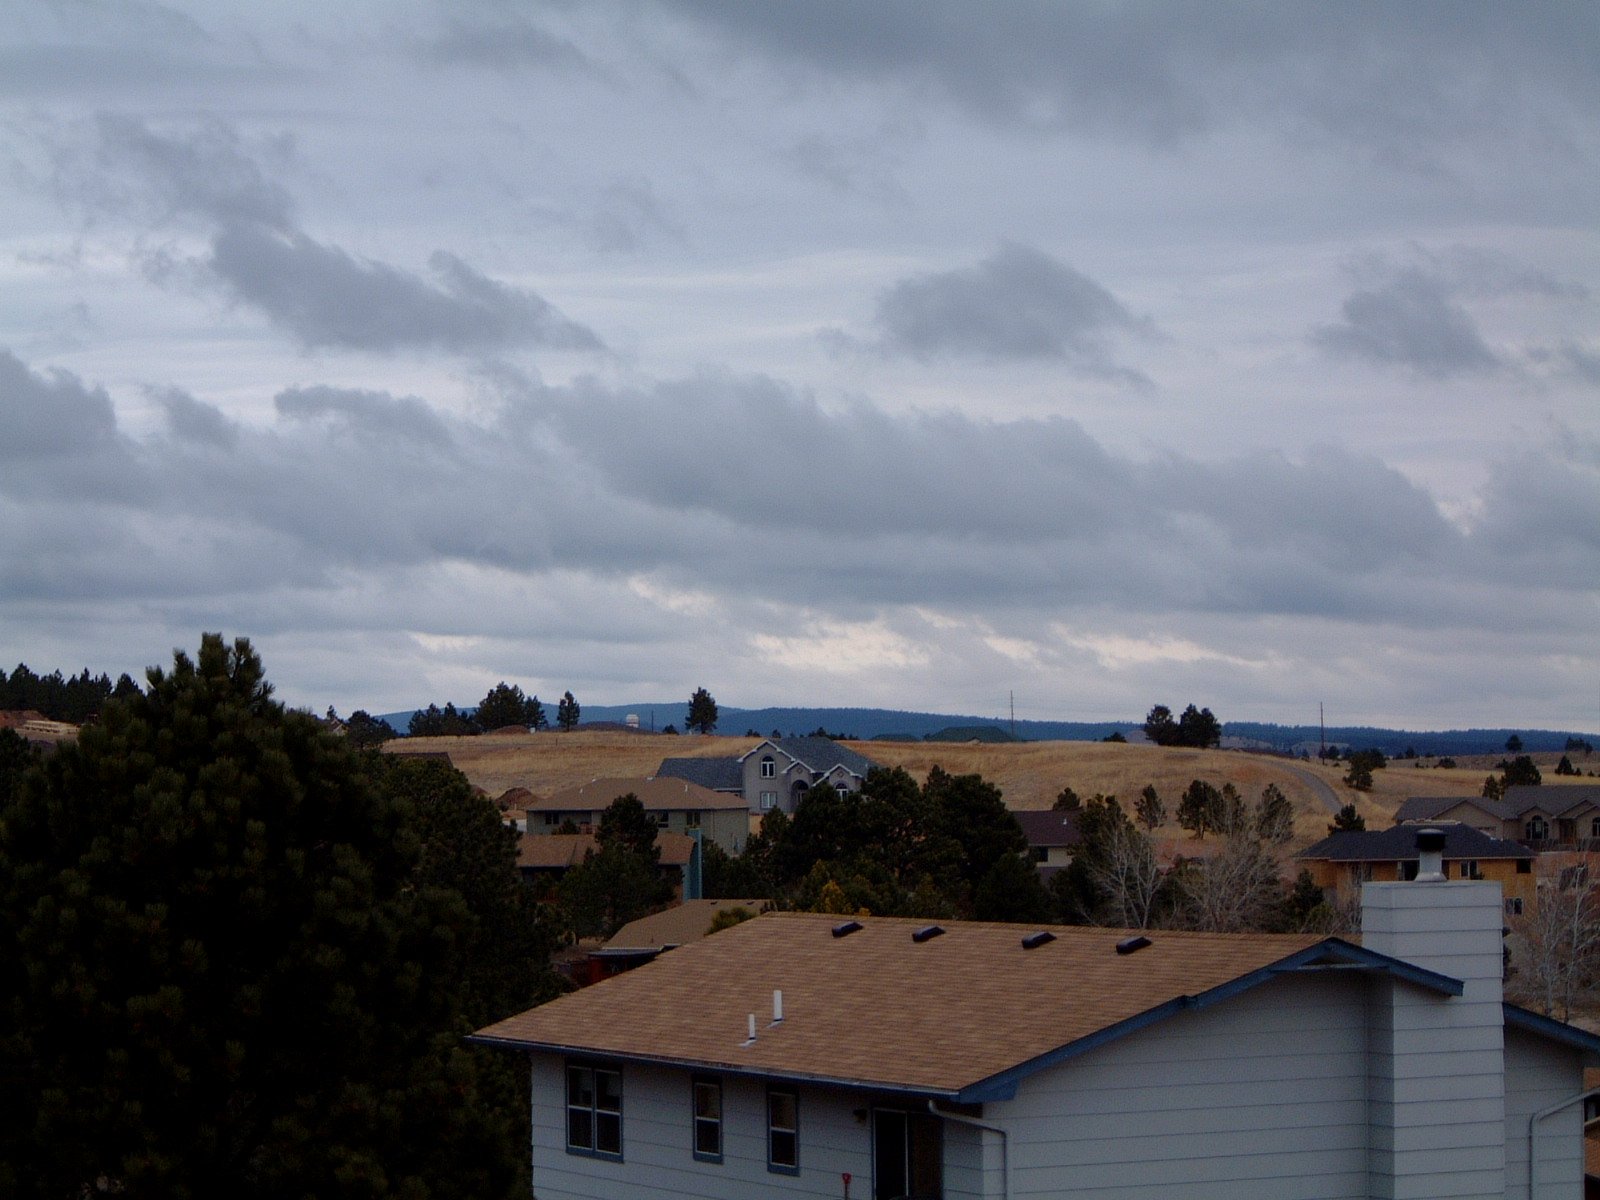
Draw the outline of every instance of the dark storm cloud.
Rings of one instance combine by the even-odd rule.
[[[187,441],[223,449],[231,449],[238,443],[239,427],[216,406],[199,400],[181,389],[167,388],[154,391],[152,395],[163,408],[169,428],[174,436]]]
[[[593,331],[567,318],[536,293],[510,287],[482,275],[453,255],[440,251],[429,259],[438,284],[392,266],[355,256],[296,231],[281,233],[259,226],[240,224],[225,227],[214,239],[208,266],[235,294],[308,347],[326,346],[381,351],[428,346],[459,353],[495,350],[513,346],[535,346],[594,351],[603,346]]]
[[[1092,374],[1144,378],[1113,363],[1107,336],[1117,333],[1151,337],[1155,330],[1149,320],[1135,317],[1102,285],[1034,248],[1007,243],[977,266],[915,276],[895,284],[879,297],[874,322],[880,334],[875,344],[879,351],[927,360],[945,356],[1004,360],[1055,359]]]
[[[0,575],[24,579],[31,594],[72,601],[111,593],[120,554],[134,594],[227,595],[259,589],[263,577],[317,593],[363,572],[407,570],[448,562],[517,573],[576,572],[613,579],[640,572],[736,600],[815,605],[832,612],[873,605],[975,604],[992,613],[1106,605],[1125,613],[1248,613],[1387,622],[1406,627],[1492,627],[1514,587],[1527,623],[1565,627],[1588,617],[1593,580],[1600,571],[1600,470],[1575,453],[1531,481],[1538,464],[1521,460],[1486,492],[1478,531],[1466,535],[1444,519],[1430,496],[1380,459],[1343,452],[1206,462],[1174,454],[1144,462],[1110,452],[1071,420],[986,421],[957,414],[892,415],[863,405],[836,413],[771,380],[712,375],[624,393],[592,383],[569,389],[505,379],[507,405],[485,422],[451,417],[419,398],[313,386],[280,393],[274,424],[238,427],[230,450],[202,436],[131,439],[119,432],[104,395],[69,376],[41,377],[10,356],[0,360],[0,431],[56,439],[31,476],[0,471],[0,504],[22,528],[46,522],[60,540],[45,566],[20,560],[33,542],[14,533],[0,537]],[[167,396],[168,421],[213,428],[202,401]],[[1535,530],[1558,530],[1560,553],[1529,553],[1525,544]],[[86,565],[74,568],[72,547],[82,537]],[[77,435],[38,432],[48,419]]]
[[[275,409],[283,416],[296,420],[333,419],[357,435],[406,438],[441,446],[449,445],[451,438],[442,420],[425,402],[415,397],[396,397],[380,392],[322,387],[288,389],[274,398]]]
[[[1163,0],[1105,5],[1016,0],[999,7],[956,0],[782,0],[756,5],[727,0],[672,0],[668,7],[783,62],[804,62],[829,72],[872,81],[890,79],[942,93],[985,119],[1005,125],[1098,132],[1165,145],[1266,112],[1289,114],[1399,167],[1418,168],[1417,152],[1485,137],[1508,141],[1527,135],[1554,142],[1583,133],[1600,101],[1600,74],[1591,48],[1600,42],[1600,9],[1579,2],[1509,6],[1489,0],[1461,3],[1254,4],[1222,6],[1197,0]],[[1496,93],[1502,102],[1486,106],[1483,96]]]
[[[1439,278],[1410,267],[1382,286],[1353,293],[1342,304],[1343,321],[1314,330],[1312,341],[1330,352],[1379,364],[1404,367],[1435,378],[1484,373],[1499,369],[1502,363],[1486,343],[1469,314],[1453,300],[1451,291]]]

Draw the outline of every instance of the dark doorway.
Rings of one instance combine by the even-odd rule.
[[[873,1142],[874,1173],[873,1200],[942,1200],[942,1123],[930,1115],[887,1109],[875,1109],[874,1113]]]

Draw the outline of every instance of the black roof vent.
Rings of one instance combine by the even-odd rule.
[[[928,925],[915,930],[912,934],[912,942],[921,944],[945,933],[944,927],[936,925]]]
[[[832,934],[833,938],[842,938],[861,930],[863,926],[859,921],[851,920],[832,926]]]
[[[1429,827],[1418,831],[1416,835],[1415,844],[1418,851],[1437,851],[1442,852],[1446,846],[1447,835],[1445,831],[1437,828]]]
[[[1021,944],[1024,949],[1030,950],[1056,940],[1055,935],[1047,931],[1041,931],[1029,935],[1021,939]]]
[[[1116,943],[1115,950],[1118,955],[1129,955],[1150,945],[1151,939],[1142,935],[1121,940]]]

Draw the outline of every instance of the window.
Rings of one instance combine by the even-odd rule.
[[[776,774],[776,766],[774,758],[769,755],[763,757],[760,761],[760,778],[775,778]]]
[[[669,812],[665,810],[658,810],[653,816],[656,825],[661,828],[667,828],[669,821]]]
[[[544,815],[544,824],[548,827],[553,827],[558,826],[561,822],[562,817],[560,813],[552,812],[546,812]]]
[[[1548,824],[1542,816],[1535,816],[1525,825],[1525,835],[1528,840],[1545,840],[1548,836]]]
[[[694,1077],[692,1084],[693,1128],[693,1157],[699,1160],[720,1162],[722,1158],[722,1088],[720,1080],[714,1078]]]
[[[1532,867],[1531,860],[1527,859],[1522,859],[1517,861],[1516,868],[1516,872],[1520,874],[1528,874],[1532,872]]]
[[[1477,860],[1462,860],[1459,864],[1459,870],[1460,878],[1465,879],[1476,879],[1481,878],[1479,871],[1479,866]]]
[[[1600,817],[1594,817],[1591,821],[1590,835],[1591,839],[1600,840]]]
[[[567,1148],[570,1153],[622,1158],[621,1126],[621,1075],[619,1070],[569,1064],[567,1068]]]
[[[789,1174],[798,1174],[798,1111],[797,1094],[795,1090],[772,1088],[768,1092],[768,1171]]]
[[[1510,916],[1521,916],[1523,913],[1523,898],[1515,897],[1505,899],[1504,906],[1506,914]]]
[[[685,827],[688,829],[698,829],[701,825],[701,813],[697,810],[685,811]]]
[[[760,793],[760,806],[762,810],[767,810],[776,807],[777,799],[777,791],[764,791]]]

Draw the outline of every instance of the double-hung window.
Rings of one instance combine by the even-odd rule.
[[[761,778],[775,778],[776,774],[776,764],[774,759],[770,756],[764,756],[760,761],[760,774]]]
[[[787,1174],[799,1174],[798,1147],[798,1106],[797,1093],[794,1089],[774,1087],[768,1090],[768,1169],[773,1172]]]
[[[722,1087],[720,1079],[696,1076],[692,1082],[693,1126],[693,1155],[696,1160],[722,1162]]]
[[[622,1157],[622,1099],[620,1071],[596,1066],[568,1064],[567,1069],[567,1149],[571,1153],[618,1158]]]

